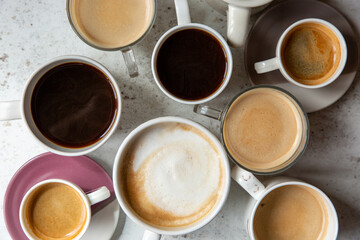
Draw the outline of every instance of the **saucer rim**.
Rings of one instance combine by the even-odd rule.
[[[11,214],[12,202],[9,202],[9,197],[11,189],[14,187],[14,183],[21,173],[28,165],[45,157],[55,155],[59,157],[72,158],[82,158],[93,163],[92,164],[100,169],[101,169],[113,186],[112,179],[106,170],[97,162],[91,158],[85,155],[77,156],[63,156],[55,154],[51,152],[43,152],[31,158],[21,165],[12,176],[10,180],[7,185],[3,200],[3,213],[5,225],[8,233],[11,238],[14,239],[17,237],[14,233],[10,225],[15,223],[10,222],[8,215]],[[115,231],[119,221],[120,211],[116,211],[117,217],[116,215],[116,220],[114,224],[115,227],[110,235],[113,235]],[[108,202],[104,208],[112,204],[116,199],[115,194],[115,190],[112,196],[113,200]],[[25,238],[27,236],[23,233]],[[91,225],[91,220],[90,223]]]

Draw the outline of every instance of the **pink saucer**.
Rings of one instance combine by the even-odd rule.
[[[19,210],[22,198],[25,194],[32,186],[41,181],[52,178],[58,178],[68,180],[78,185],[86,192],[93,190],[102,186],[106,186],[111,191],[111,197],[105,201],[92,206],[93,214],[105,206],[115,198],[112,180],[105,170],[97,163],[93,160],[85,156],[73,157],[67,157],[58,155],[51,153],[43,153],[33,158],[24,164],[15,174],[9,183],[5,194],[4,203],[4,216],[7,228],[12,238],[18,240],[28,240],[21,228],[19,218]]]

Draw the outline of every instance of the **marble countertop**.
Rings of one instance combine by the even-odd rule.
[[[119,128],[106,144],[89,155],[111,173],[115,155],[121,142],[130,131],[143,122],[157,117],[171,115],[186,117],[202,124],[210,129],[215,134],[219,135],[219,122],[194,114],[191,106],[180,104],[166,97],[155,84],[150,67],[150,57],[156,42],[165,31],[176,24],[174,4],[171,0],[158,0],[157,19],[151,32],[142,42],[134,47],[140,74],[137,78],[130,79],[127,74],[122,57],[120,52],[106,52],[93,49],[81,41],[72,30],[66,16],[65,0],[36,0],[32,1],[12,0],[0,0],[0,101],[17,100],[21,97],[24,85],[31,73],[48,60],[60,55],[75,54],[87,56],[98,61],[107,67],[117,80],[122,92],[123,109]],[[283,174],[301,179],[322,189],[332,200],[338,212],[340,228],[339,239],[360,239],[360,97],[359,74],[351,87],[341,99],[331,106],[321,111],[309,114],[311,133],[309,145],[302,159],[294,166]],[[3,213],[3,199],[9,181],[18,168],[31,158],[46,151],[34,142],[21,120],[0,122],[0,239],[4,240],[11,239],[5,225]],[[242,217],[246,192],[233,181],[227,202],[216,218],[210,223],[198,231],[182,236],[163,236],[162,239],[248,239]],[[250,86],[243,63],[243,49],[232,49],[234,61],[234,71],[227,89],[209,104],[216,107],[224,107],[231,97],[242,89]],[[192,21],[207,24],[225,36],[226,32],[226,17],[213,9],[203,0],[189,0]],[[328,0],[327,2],[342,11],[359,33],[360,27],[360,3],[356,0]],[[118,226],[112,239],[141,239],[143,229],[136,225],[121,212]],[[251,23],[260,15],[252,16]]]

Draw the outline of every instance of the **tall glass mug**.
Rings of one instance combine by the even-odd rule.
[[[229,157],[240,167],[256,174],[269,175],[281,172],[292,166],[302,155],[307,145],[309,136],[309,124],[307,116],[300,104],[291,94],[278,87],[262,85],[249,88],[235,96],[223,111],[220,111],[204,105],[194,105],[194,112],[213,118],[221,121],[221,138]]]
[[[134,77],[138,76],[138,70],[133,52],[131,47],[139,42],[149,33],[151,28],[154,23],[156,15],[156,0],[127,0],[123,1],[109,0],[88,0],[84,1],[78,0],[67,0],[67,13],[70,24],[79,38],[89,45],[100,50],[107,51],[115,51],[119,50],[122,52],[130,77]]]

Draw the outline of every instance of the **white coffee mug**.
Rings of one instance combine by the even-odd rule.
[[[121,111],[121,97],[119,89],[115,79],[109,71],[101,64],[89,58],[81,56],[61,56],[51,60],[42,66],[31,75],[26,84],[23,93],[21,101],[16,101],[0,102],[0,120],[8,120],[23,119],[27,128],[36,141],[46,149],[56,154],[67,156],[78,156],[87,154],[95,150],[107,141],[114,132],[119,124]],[[58,145],[49,140],[40,132],[35,123],[31,111],[31,98],[36,84],[45,73],[59,65],[70,62],[78,62],[87,64],[92,66],[99,70],[104,74],[105,74],[112,85],[114,90],[117,103],[117,111],[116,111],[113,123],[110,127],[105,136],[96,142],[88,146],[80,148],[69,148]]]
[[[272,71],[279,69],[281,73],[289,82],[301,87],[313,89],[316,88],[320,88],[330,84],[337,79],[342,72],[345,66],[347,59],[347,46],[344,38],[340,31],[336,27],[330,23],[324,20],[315,18],[308,18],[296,22],[289,26],[283,33],[278,41],[276,48],[276,57],[271,59],[255,63],[254,67],[257,73],[260,74]],[[306,23],[316,23],[324,26],[331,30],[336,36],[340,44],[340,48],[341,54],[340,61],[337,68],[333,74],[325,81],[319,84],[313,85],[307,85],[300,83],[291,77],[286,71],[283,64],[281,56],[281,52],[283,43],[285,38],[289,32],[297,26]]]
[[[335,240],[337,236],[338,232],[338,219],[336,211],[332,203],[328,197],[319,189],[309,184],[297,179],[284,177],[275,177],[261,183],[254,175],[244,170],[237,166],[232,168],[231,173],[232,178],[244,188],[251,196],[246,204],[246,212],[244,213],[246,228],[250,239],[254,240],[256,239],[254,231],[254,220],[255,214],[262,201],[269,193],[278,188],[291,185],[302,186],[307,187],[315,191],[321,199],[324,204],[328,222],[324,238],[321,239],[328,240]]]
[[[45,184],[52,183],[59,183],[66,184],[78,193],[81,197],[85,206],[86,210],[86,218],[85,223],[81,231],[72,239],[76,240],[80,239],[84,234],[89,226],[91,218],[91,206],[100,202],[110,197],[110,191],[104,186],[97,189],[88,194],[85,193],[80,187],[73,183],[69,181],[61,179],[47,179],[49,180],[42,181],[36,184],[27,191],[23,198],[21,203],[19,212],[19,216],[21,227],[27,237],[31,240],[42,240],[34,234],[29,225],[26,219],[26,208],[29,198],[34,191],[40,187]]]
[[[142,124],[132,131],[123,141],[116,155],[113,170],[113,178],[115,193],[118,201],[123,210],[132,221],[146,229],[143,236],[143,240],[159,240],[162,234],[167,235],[183,235],[194,231],[208,224],[219,212],[225,203],[228,195],[231,181],[230,178],[230,168],[226,153],[218,139],[211,132],[201,125],[190,120],[178,117],[170,117],[162,117],[150,120]],[[179,227],[164,227],[156,226],[146,222],[136,214],[132,207],[127,202],[126,197],[121,189],[121,182],[123,178],[119,175],[119,170],[122,165],[126,150],[134,139],[142,132],[159,123],[182,123],[191,126],[200,131],[208,137],[217,149],[220,155],[224,171],[224,186],[220,197],[212,209],[203,217],[199,220],[191,224]]]
[[[227,23],[227,40],[230,46],[235,47],[240,47],[244,46],[248,31],[249,22],[252,9],[258,7],[265,5],[269,3],[274,0],[250,0],[252,1],[246,0],[222,0],[228,4]]]
[[[233,63],[232,54],[230,49],[227,43],[223,37],[219,33],[213,29],[205,25],[197,23],[191,23],[189,8],[187,0],[174,0],[175,3],[178,25],[170,29],[164,34],[161,37],[156,44],[152,54],[151,65],[152,71],[155,81],[158,86],[162,91],[166,95],[170,98],[178,102],[186,104],[196,104],[203,103],[209,101],[213,99],[221,93],[225,88],[230,80],[232,72],[233,67]],[[165,88],[159,78],[156,66],[157,59],[159,51],[164,42],[173,34],[180,31],[186,29],[199,29],[206,32],[217,39],[224,49],[227,61],[227,67],[225,77],[220,87],[214,92],[210,95],[205,98],[198,100],[187,100],[176,97]]]

